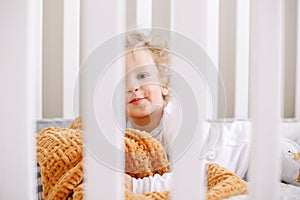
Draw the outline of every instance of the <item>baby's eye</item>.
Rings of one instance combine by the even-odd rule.
[[[140,73],[137,75],[137,79],[144,79],[148,77],[150,75],[146,73]]]

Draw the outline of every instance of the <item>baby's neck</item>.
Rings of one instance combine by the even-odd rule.
[[[163,108],[159,108],[157,109],[149,115],[144,117],[136,118],[132,118],[130,119],[134,127],[140,130],[141,130],[145,131],[149,133],[153,130],[158,126],[159,126],[161,118],[162,118],[163,114]]]

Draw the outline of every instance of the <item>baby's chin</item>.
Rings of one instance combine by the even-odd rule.
[[[131,105],[127,106],[127,116],[134,118],[140,118],[147,117],[156,111],[158,111],[162,109],[162,105],[146,106],[138,106]]]
[[[147,117],[151,114],[150,110],[146,111],[131,111],[127,112],[127,116],[130,118],[142,118]]]

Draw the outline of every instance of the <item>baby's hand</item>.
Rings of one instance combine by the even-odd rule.
[[[133,190],[132,185],[132,179],[130,175],[126,174],[125,175],[125,179],[124,183],[125,181],[125,186],[128,190],[132,191]]]

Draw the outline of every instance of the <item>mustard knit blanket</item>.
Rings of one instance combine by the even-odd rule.
[[[82,160],[83,150],[83,146],[81,126],[81,119],[77,118],[69,128],[49,127],[40,131],[37,135],[37,160],[41,168],[41,172],[43,191],[43,198],[46,200],[56,200],[60,199],[75,200],[82,200],[84,196],[83,177],[83,164]],[[133,129],[127,129],[125,132],[125,169],[126,173],[135,178],[141,178],[158,174],[163,174],[169,171],[169,164],[165,153],[160,143],[147,133]],[[247,186],[245,182],[233,173],[222,167],[216,164],[208,164],[207,169],[207,199],[212,200],[224,199],[236,195],[246,193]],[[153,192],[137,195],[126,189],[125,190],[125,200],[165,200],[169,199],[169,191],[161,192]]]

